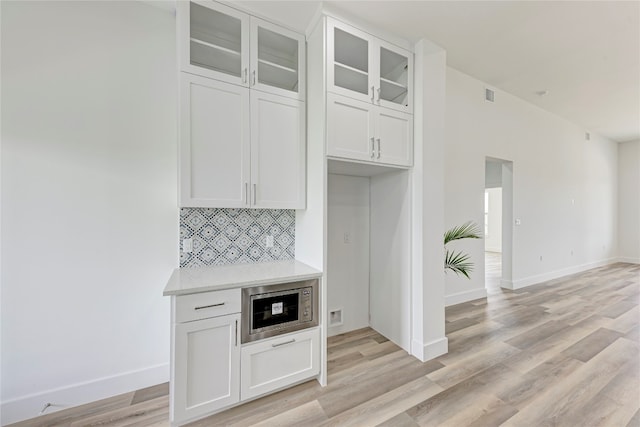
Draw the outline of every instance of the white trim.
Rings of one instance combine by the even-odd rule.
[[[579,273],[590,269],[599,267],[618,262],[620,258],[610,258],[599,261],[575,266],[553,271],[516,280],[513,280],[511,288],[502,284],[503,287],[514,290],[520,289],[526,287],[573,274]]]
[[[490,252],[497,253],[501,254],[502,252],[501,248],[499,247],[492,247],[486,246],[485,248],[485,252]]]
[[[445,307],[454,305],[487,297],[487,292],[485,287],[480,289],[474,289],[469,291],[465,291],[445,296]]]
[[[448,337],[444,337],[425,344],[417,340],[412,340],[412,355],[419,359],[420,361],[425,362],[447,353],[448,353]]]
[[[115,375],[94,380],[49,390],[8,400],[1,403],[2,426],[38,416],[47,402],[53,404],[47,409],[46,414],[126,393],[166,382],[169,378],[169,364],[165,363],[138,370]]]
[[[635,264],[640,264],[640,258],[622,257],[618,257],[616,260],[616,262],[628,263]]]
[[[500,284],[501,288],[512,290],[513,290],[513,282],[509,280],[507,280],[501,279]]]

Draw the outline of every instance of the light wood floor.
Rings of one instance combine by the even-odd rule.
[[[423,364],[369,328],[329,338],[329,384],[325,389],[313,381],[249,403],[192,424],[202,426],[459,426],[640,426],[639,331],[640,265],[615,264],[513,292],[497,290],[486,299],[446,308],[446,327],[450,353]],[[14,426],[168,426],[167,388],[166,384],[52,414]]]

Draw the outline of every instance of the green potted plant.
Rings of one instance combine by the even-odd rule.
[[[462,225],[454,227],[445,232],[444,236],[445,254],[445,260],[444,264],[445,270],[450,270],[459,275],[463,275],[469,279],[470,279],[469,273],[473,270],[473,264],[470,260],[470,255],[466,254],[461,251],[449,250],[446,246],[450,241],[465,239],[478,239],[483,238],[476,223],[469,221]]]

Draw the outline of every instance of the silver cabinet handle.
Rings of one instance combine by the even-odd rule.
[[[257,185],[255,182],[253,185],[253,202],[254,206],[256,204],[257,194]]]
[[[224,306],[225,304],[225,302],[221,302],[223,303],[211,304],[213,305],[199,306],[195,307],[194,310],[198,310],[210,308]]]
[[[377,90],[377,103],[380,104],[381,94],[381,90],[379,87]]]
[[[373,159],[375,156],[375,142],[373,137],[370,138],[371,142],[371,158]]]
[[[291,339],[291,340],[284,342],[276,344],[272,344],[272,346],[273,348],[282,346],[293,343],[297,340],[294,339]]]
[[[253,81],[252,85],[255,86],[256,84],[256,70],[253,70],[252,75],[252,81]]]
[[[371,99],[372,103],[374,102],[375,92],[375,87],[373,86],[371,86]]]
[[[246,181],[245,183],[245,205],[248,205],[250,200],[249,195],[248,185],[249,185]]]
[[[235,345],[237,348],[238,344],[238,320],[236,320],[235,323]]]
[[[246,69],[245,67],[244,70],[243,83],[247,83],[248,71],[247,67]]]
[[[381,155],[381,140],[379,137],[377,140],[378,144],[378,148],[377,157],[379,159]]]

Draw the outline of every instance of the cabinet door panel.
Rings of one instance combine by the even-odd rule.
[[[252,91],[251,96],[252,125],[251,148],[251,201],[253,208],[303,209],[305,202],[305,125],[304,102],[258,91]]]
[[[242,379],[241,394],[243,400],[251,398],[292,384],[305,379],[311,378],[319,373],[319,357],[320,353],[319,340],[319,330],[315,328],[301,332],[261,341],[257,343],[243,347],[241,358]]]
[[[234,208],[246,206],[246,195],[249,179],[249,151],[250,147],[249,102],[249,89],[183,73],[181,81],[180,164],[181,185],[180,186],[180,206],[195,207],[221,207]]]
[[[177,5],[179,52],[181,70],[187,72],[235,84],[248,86],[250,18],[245,14],[227,6],[212,1],[178,1]]]
[[[412,115],[382,108],[379,108],[377,114],[376,149],[377,147],[376,158],[377,162],[403,166],[411,166],[413,157],[412,146],[413,122]]]
[[[376,93],[376,103],[380,106],[397,110],[403,112],[411,113],[413,108],[413,53],[405,50],[386,42],[379,40],[376,44],[376,48],[378,53]]]
[[[373,161],[373,150],[372,143],[374,123],[373,104],[362,102],[328,93],[327,98],[327,156],[366,161]]]
[[[304,101],[305,89],[305,40],[304,36],[263,20],[251,17],[251,88]]]
[[[238,334],[240,314],[226,316],[175,325],[175,374],[173,386],[174,413],[171,420],[178,422],[194,418],[230,405],[239,401],[239,367],[240,351]]]
[[[373,103],[375,90],[373,73],[375,72],[374,61],[374,52],[371,41],[371,37],[367,34],[331,18],[327,18],[327,87],[328,91],[369,103]]]

